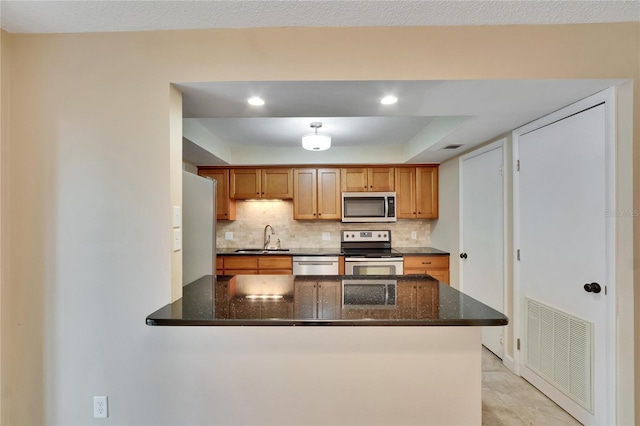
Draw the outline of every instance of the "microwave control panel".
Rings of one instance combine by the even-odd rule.
[[[389,230],[363,231],[361,230],[342,230],[341,233],[341,242],[391,242],[391,231]]]

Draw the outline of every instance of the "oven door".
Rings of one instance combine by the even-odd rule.
[[[402,258],[381,258],[347,257],[345,260],[345,275],[403,275],[403,263]]]
[[[350,279],[342,281],[343,291],[343,308],[356,308],[360,309],[365,308],[369,309],[374,308],[396,308],[396,280],[362,279]]]

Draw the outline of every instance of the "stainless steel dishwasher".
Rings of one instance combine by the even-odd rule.
[[[293,275],[338,275],[339,267],[338,268],[339,256],[293,256]]]

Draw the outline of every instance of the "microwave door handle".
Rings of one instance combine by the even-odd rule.
[[[386,218],[390,215],[388,214],[389,210],[389,197],[384,196],[384,206],[385,210],[384,213],[384,217]]]

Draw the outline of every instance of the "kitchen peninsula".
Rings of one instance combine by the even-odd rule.
[[[507,325],[507,317],[459,291],[428,276],[308,276],[241,275],[233,276],[204,277],[184,287],[184,297],[147,316],[146,323],[153,326],[196,326],[198,339],[214,339],[224,346],[223,354],[211,360],[222,387],[215,397],[225,404],[238,407],[233,419],[212,420],[212,424],[318,424],[357,424],[361,425],[392,424],[444,425],[481,423],[481,326]]]

